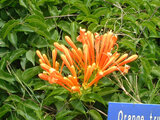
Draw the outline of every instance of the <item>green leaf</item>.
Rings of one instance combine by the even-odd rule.
[[[96,9],[95,10],[92,14],[98,18],[99,17],[108,13],[108,8],[106,7],[100,7]]]
[[[8,45],[3,41],[2,40],[0,37],[0,47],[8,47]]]
[[[102,97],[98,94],[94,93],[89,93],[91,94],[86,94],[81,97],[81,100],[87,102],[92,102],[97,101],[103,104],[104,106],[106,103]]]
[[[27,5],[28,7],[27,2],[27,0],[19,0],[19,4],[24,7],[27,8],[28,8]]]
[[[27,26],[27,24],[23,23],[25,24],[22,24],[18,26],[14,29],[14,31],[27,32],[34,32],[32,29]]]
[[[66,21],[62,21],[62,20],[58,23],[58,27],[69,34],[70,35],[71,35],[70,24],[70,23]]]
[[[15,31],[12,31],[14,32],[10,32],[8,35],[8,38],[11,44],[16,48],[17,48],[17,35]]]
[[[39,120],[34,111],[33,110],[26,107],[22,104],[18,104],[16,108],[16,110],[17,114],[22,115],[20,116],[24,117],[25,120]]]
[[[58,41],[60,36],[57,30],[54,30],[52,34],[51,32],[51,39],[55,40],[53,41]]]
[[[133,41],[129,41],[128,39],[123,39],[120,43],[125,46],[131,49],[135,52],[136,52],[136,45],[137,44],[133,43]]]
[[[1,58],[0,63],[0,69],[3,70],[6,68],[6,61],[8,60],[8,56],[5,56]]]
[[[5,22],[0,19],[0,27],[2,27],[5,23]]]
[[[39,81],[41,82],[37,82],[33,84],[34,88],[33,90],[35,91],[38,90],[44,90],[49,89],[49,87],[46,83],[45,85],[45,81]]]
[[[74,2],[73,5],[79,9],[84,13],[86,14],[84,15],[89,15],[90,13],[89,9],[83,4],[82,3]]]
[[[149,103],[150,105],[156,96],[157,98],[158,93],[157,95],[158,91],[159,87],[160,89],[159,85],[160,87],[160,80],[159,78],[158,82],[157,82],[155,87],[152,91],[149,98]]]
[[[98,24],[98,20],[97,20],[96,16],[92,15],[87,15],[89,16],[85,16],[81,18],[80,19],[84,22],[93,23]],[[77,21],[79,19],[77,16]]]
[[[16,87],[12,85],[7,82],[6,82],[1,79],[0,80],[0,88],[7,91],[9,93],[16,93],[17,91],[13,88]]]
[[[73,13],[75,13],[79,10],[77,8],[73,7],[70,6],[70,4],[66,4],[62,9],[61,13],[59,14],[62,15],[67,15]]]
[[[153,75],[160,77],[160,66],[153,66],[151,72]]]
[[[136,1],[130,1],[126,0],[124,1],[130,5],[130,6],[134,8],[138,11],[140,8],[139,7],[139,3],[138,5]]]
[[[65,98],[61,96],[54,96],[53,98],[58,100],[59,101],[65,101]]]
[[[12,0],[1,0],[0,5],[0,9],[1,9],[7,6],[11,6],[15,4],[14,2],[16,1]]]
[[[111,87],[104,87],[106,88],[101,88],[101,90],[97,93],[101,96],[103,96],[114,93],[120,91],[115,88]]]
[[[4,40],[5,38],[10,31],[16,26],[21,23],[17,20],[11,20],[5,24],[1,31],[1,35]]]
[[[32,61],[33,66],[35,66],[35,51],[30,50],[26,52],[26,57],[31,63]]]
[[[4,56],[9,54],[9,50],[6,48],[1,48],[0,51],[0,56],[1,58],[4,57]]]
[[[97,110],[92,109],[90,110],[88,111],[90,112],[88,112],[94,120],[103,120],[100,114],[98,113],[100,112],[95,111]]]
[[[99,31],[96,29],[100,28],[100,25],[99,25],[95,23],[91,23],[88,27],[88,30],[92,31],[90,32],[94,32]]]
[[[49,12],[51,16],[58,16],[59,15],[58,10],[56,6],[48,6]]]
[[[21,55],[22,56],[26,51],[26,50],[22,48],[15,50],[11,53],[9,60],[9,62],[10,64],[17,59],[19,59]]]
[[[30,34],[27,40],[28,40],[29,44],[33,46],[31,47],[33,47],[41,48],[48,47],[48,45],[49,45],[47,40],[44,38],[38,35]]]
[[[150,21],[144,21],[146,22],[142,23],[142,25],[147,27],[152,34],[153,31],[154,35],[156,35],[157,37],[156,25],[155,25]]]
[[[4,80],[12,84],[13,84],[14,80],[15,81],[13,76],[6,72],[2,70],[0,70],[0,79]]]
[[[28,17],[25,19],[25,20],[26,23],[29,23],[25,25],[28,27],[33,30],[40,35],[41,35],[48,39],[49,41],[50,39],[50,34],[47,29],[47,25],[45,23],[44,19],[41,17],[37,15],[32,15]]]
[[[77,110],[84,114],[85,114],[85,111],[83,103],[79,100],[77,99],[74,100],[73,101],[72,99],[71,104],[75,110]]]
[[[146,74],[150,74],[151,70],[151,66],[148,60],[146,59],[148,58],[140,58],[141,62],[141,64],[142,64],[144,69],[146,73]]]
[[[27,25],[27,26],[40,35],[45,37],[45,38],[49,40],[50,38],[49,39],[50,36],[48,30],[47,32],[47,28],[43,28],[43,27],[37,24],[36,25],[30,24]],[[36,23],[36,22],[35,21],[35,23]]]
[[[30,68],[29,68],[23,72],[22,77],[24,78],[22,79],[26,81],[26,82],[33,77],[39,73],[41,69],[39,66],[34,67]]]
[[[153,17],[152,20],[154,23],[155,24],[159,26],[160,29],[160,18],[158,17]]]
[[[71,25],[71,29],[70,27],[72,41],[74,41],[75,43],[77,35],[77,31],[78,27],[77,22],[72,22]]]
[[[21,59],[20,63],[23,70],[25,70],[27,61],[26,57],[25,57],[21,58]]]
[[[11,111],[11,108],[6,104],[5,104],[1,107],[0,108],[0,118],[2,118],[7,112]]]
[[[11,101],[23,104],[23,102],[19,96],[13,94],[11,95],[5,100],[6,102]]]
[[[74,117],[77,116],[77,112],[72,111],[68,110],[63,110],[65,109],[61,110],[62,111],[58,112],[58,114],[56,114],[56,120],[73,120]],[[69,118],[67,117],[70,116]]]
[[[34,102],[30,100],[26,100],[24,103],[24,107],[25,106],[35,111],[39,111],[40,109],[38,105],[39,104],[37,104]]]

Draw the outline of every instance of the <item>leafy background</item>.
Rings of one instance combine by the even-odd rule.
[[[101,120],[107,118],[108,101],[125,102],[151,103],[160,104],[160,55],[160,6],[160,0],[135,0],[133,1],[125,0],[46,0],[0,0],[0,119],[15,120],[63,120],[77,120],[81,119],[86,120]],[[98,32],[102,34],[110,30],[114,31],[118,35],[119,53],[139,54],[139,58],[135,62],[131,63],[131,69],[126,76],[122,76],[119,74],[113,74],[102,79],[98,86],[93,88],[92,92],[88,91],[80,97],[71,94],[63,88],[56,85],[51,85],[44,81],[39,79],[36,75],[41,71],[35,51],[38,49],[49,56],[50,52],[53,48],[53,43],[57,41],[61,43],[66,44],[63,37],[68,34],[76,44],[76,37],[79,31],[79,27],[85,28],[93,32]]]

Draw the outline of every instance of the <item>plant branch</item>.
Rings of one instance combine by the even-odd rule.
[[[154,15],[160,7],[157,7],[154,11],[150,17],[147,21],[149,21]],[[142,34],[146,28],[146,25],[142,30],[138,38],[140,38]]]
[[[79,15],[77,14],[70,14],[66,15],[56,16],[50,16],[44,18],[46,19],[59,18],[67,17],[71,17]]]

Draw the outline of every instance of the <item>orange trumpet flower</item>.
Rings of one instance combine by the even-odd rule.
[[[97,33],[94,34],[89,31],[86,32],[86,30],[80,28],[80,34],[77,38],[78,41],[82,43],[82,48],[77,47],[74,43],[69,36],[65,36],[65,38],[66,42],[70,45],[71,49],[63,45],[58,44],[60,43],[55,42],[54,45],[56,49],[52,50],[52,66],[49,61],[49,60],[45,54],[42,55],[40,51],[38,49],[36,52],[39,59],[40,64],[41,68],[45,71],[44,73],[40,73],[38,76],[42,79],[49,82],[51,84],[58,84],[66,89],[71,92],[77,92],[81,94],[81,87],[84,87],[86,89],[97,83],[103,77],[115,71],[119,71],[123,74],[129,73],[128,72],[130,68],[127,64],[137,59],[139,55],[133,55],[129,57],[128,58],[128,54],[121,55],[117,52],[118,48],[118,44],[116,43],[117,39],[117,36],[113,34],[112,30],[108,32],[103,35],[100,35]],[[62,66],[57,60],[56,62],[57,53],[57,49],[63,54],[61,54]],[[64,65],[68,68],[69,72],[66,74],[62,74]],[[114,50],[115,46],[116,44],[116,50]],[[83,75],[83,78],[79,77]]]

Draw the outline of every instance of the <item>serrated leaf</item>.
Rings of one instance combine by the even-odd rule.
[[[22,56],[26,51],[26,50],[22,48],[19,49],[15,50],[11,53],[11,54],[9,58],[9,62],[10,64],[17,59],[19,59],[21,55]]]
[[[11,20],[5,24],[1,31],[1,35],[4,40],[5,38],[12,29],[20,23],[18,20]]]
[[[90,112],[88,112],[94,120],[103,120],[100,114],[98,113],[100,112],[95,111],[97,110],[92,109],[90,110],[88,111]]]
[[[38,66],[30,68],[29,68],[24,71],[22,75],[23,78],[26,82],[33,77],[38,74],[41,70],[42,69]]]
[[[30,50],[26,52],[26,57],[31,63],[32,61],[33,66],[35,66],[35,51]]]
[[[12,84],[13,84],[14,80],[15,81],[13,76],[6,72],[2,70],[0,70],[0,79],[4,80]]]

